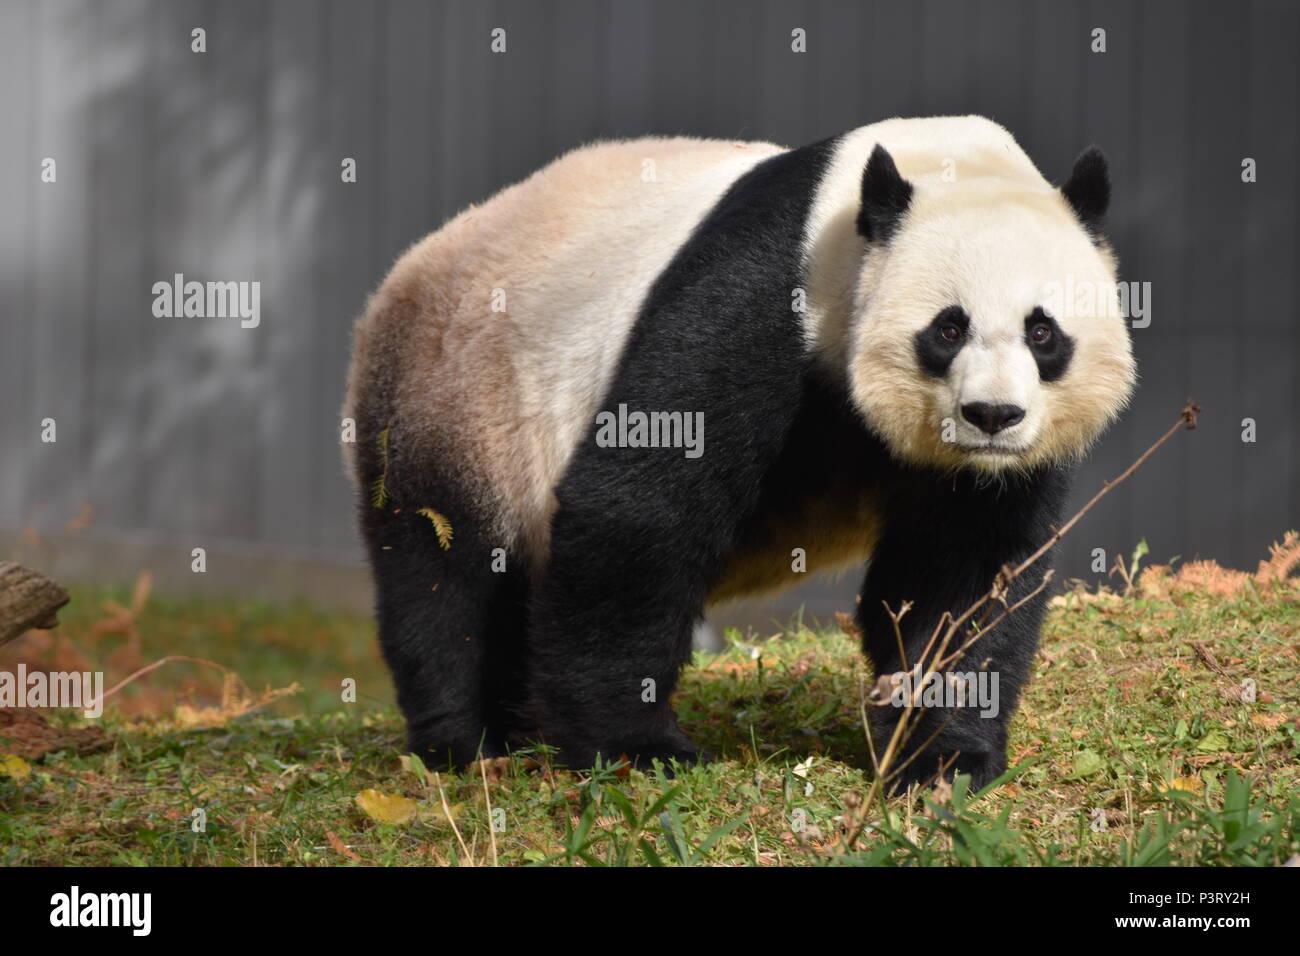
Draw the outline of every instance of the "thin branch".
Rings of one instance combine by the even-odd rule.
[[[492,865],[496,868],[499,864],[497,842],[495,838],[495,829],[493,817],[493,812],[486,772],[486,758],[480,753],[479,765],[482,779],[488,822],[488,826],[491,843]]]
[[[466,845],[459,828],[456,823],[445,793],[439,772],[435,771],[433,775],[439,794],[442,806],[448,822],[452,829],[464,855],[467,865],[471,867],[476,865],[472,854]]]
[[[887,603],[882,600],[882,604],[891,621],[900,657],[901,667],[904,671],[908,670],[907,657],[903,639],[901,633],[901,621],[911,608],[913,603],[904,601],[896,615],[889,607]]]
[[[1130,476],[1144,463],[1146,459],[1181,429],[1194,429],[1197,425],[1197,417],[1201,408],[1189,399],[1176,423],[1158,439],[1115,479],[1104,483],[1102,488],[1071,518],[1049,538],[1045,544],[1013,570],[1011,577],[1016,577],[1049,551],[1098,501]]]
[[[228,675],[233,673],[230,669],[210,660],[180,655],[172,655],[163,658],[134,672],[103,694],[101,701],[108,699],[134,680],[168,663],[177,661],[203,664],[217,669]]]

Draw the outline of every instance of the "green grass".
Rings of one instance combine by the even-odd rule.
[[[254,691],[298,682],[304,692],[208,729],[184,729],[170,719],[176,702],[214,703],[222,676],[191,664],[170,664],[135,682],[100,723],[115,739],[111,750],[93,756],[58,750],[33,763],[26,777],[0,776],[0,862],[10,865],[249,865],[568,864],[849,865],[1138,864],[1279,865],[1300,849],[1300,590],[1294,582],[1266,594],[1252,587],[1236,597],[1070,599],[1051,609],[1033,681],[1012,727],[1012,780],[976,798],[960,782],[943,802],[896,799],[872,806],[863,835],[848,853],[835,840],[869,789],[869,757],[860,722],[859,683],[864,664],[851,637],[796,628],[753,649],[738,639],[721,656],[698,655],[675,699],[683,726],[718,761],[676,775],[607,769],[586,775],[551,769],[546,753],[524,753],[474,773],[433,777],[402,757],[402,725],[366,619],[302,608],[282,610],[251,603],[149,600],[135,620],[136,644],[128,634],[91,634],[104,595],[77,591],[56,639],[33,634],[0,651],[0,670],[20,659],[106,668],[109,685],[140,665],[171,653],[205,657],[237,670]],[[415,816],[401,825],[376,822],[357,807],[356,794],[371,789],[413,800]],[[342,704],[338,687],[345,676],[358,681],[358,702]],[[1257,698],[1244,703],[1234,691],[1249,677]],[[1193,653],[1193,642],[1211,647],[1215,667]],[[207,816],[202,833],[191,828],[196,808]],[[51,721],[78,723],[60,712]]]

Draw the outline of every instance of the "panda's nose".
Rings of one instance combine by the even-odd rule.
[[[973,402],[961,405],[962,417],[985,432],[991,435],[1017,424],[1023,420],[1025,415],[1024,409],[1014,405]]]

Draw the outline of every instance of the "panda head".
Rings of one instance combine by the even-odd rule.
[[[855,402],[873,430],[899,459],[916,465],[998,472],[1072,460],[1084,452],[1127,403],[1136,378],[1127,328],[1119,306],[1114,259],[1098,232],[1111,194],[1106,160],[1094,147],[1081,155],[1061,189],[997,176],[976,176],[955,182],[904,179],[886,148],[877,145],[864,170],[857,228],[868,248],[857,285],[849,353],[850,382]]]

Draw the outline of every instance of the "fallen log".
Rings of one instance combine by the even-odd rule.
[[[49,577],[11,562],[0,562],[0,646],[35,628],[46,629],[58,626],[57,611],[71,600],[65,589]]]

